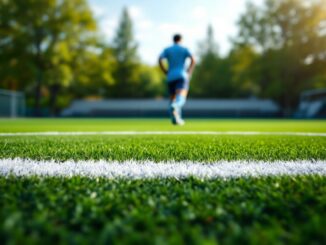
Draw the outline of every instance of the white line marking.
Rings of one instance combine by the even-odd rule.
[[[239,131],[224,131],[226,132],[220,131],[101,131],[95,132],[97,131],[91,132],[61,132],[50,131],[46,132],[26,132],[4,133],[0,133],[0,137],[15,136],[67,136],[90,135],[265,135],[288,136],[309,136],[314,137],[312,136],[326,137],[326,133],[306,132],[273,132]]]
[[[116,178],[133,179],[175,178],[180,179],[190,177],[194,177],[202,179],[245,177],[274,176],[313,175],[326,176],[326,160],[309,161],[305,160],[291,161],[277,161],[273,162],[255,161],[221,161],[210,164],[186,161],[182,162],[169,161],[165,162],[141,161],[135,161],[133,160],[121,162],[100,160],[76,161],[71,160],[63,162],[51,161],[39,161],[28,159],[14,158],[16,159],[0,159],[0,176],[7,176],[11,175],[18,176],[66,177],[81,176],[92,178],[101,177],[112,179]]]

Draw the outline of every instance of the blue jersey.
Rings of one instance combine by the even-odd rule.
[[[180,79],[188,79],[188,75],[185,66],[185,62],[188,57],[191,57],[191,54],[188,49],[183,47],[178,44],[175,44],[165,49],[160,56],[160,59],[167,59],[169,67],[167,77],[167,81],[169,82],[174,81]]]

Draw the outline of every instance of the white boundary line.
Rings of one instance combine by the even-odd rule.
[[[259,161],[221,161],[209,164],[188,161],[180,162],[170,161],[164,162],[142,161],[135,161],[133,160],[121,162],[100,160],[76,161],[71,160],[62,162],[53,161],[39,161],[28,159],[14,158],[16,159],[0,159],[0,176],[8,176],[12,175],[16,176],[67,177],[80,176],[92,178],[102,177],[110,179],[122,178],[123,179],[148,179],[171,178],[180,179],[190,177],[205,179],[245,177],[280,176],[315,175],[326,176],[326,160],[309,161],[307,160],[289,161],[277,161],[273,162]]]
[[[97,131],[99,132],[94,131],[92,132],[88,131],[82,132],[83,131],[69,132],[62,132],[48,131],[46,132],[26,132],[4,133],[0,133],[0,137],[23,136],[68,136],[91,135],[264,135],[287,136],[299,136],[322,137],[326,137],[326,133],[304,132],[273,132],[239,131],[224,131],[226,132],[220,131]]]

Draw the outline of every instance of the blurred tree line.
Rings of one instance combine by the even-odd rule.
[[[42,108],[49,108],[52,115],[56,115],[59,110],[77,98],[130,98],[161,97],[165,95],[164,77],[157,67],[144,64],[138,56],[138,47],[133,34],[133,24],[127,10],[124,9],[112,43],[107,43],[99,33],[96,21],[86,0],[0,0],[0,87],[13,90],[22,90],[26,92],[29,106],[33,108],[34,115],[40,115]],[[190,97],[227,98],[252,97],[271,98],[283,106],[285,113],[290,113],[296,106],[300,92],[307,89],[326,87],[326,0],[266,0],[261,7],[248,3],[245,11],[239,19],[239,33],[231,40],[232,48],[228,55],[222,57],[219,53],[218,46],[214,39],[214,31],[212,26],[208,26],[206,38],[199,45],[199,61],[193,75],[190,93]]]
[[[137,54],[137,44],[134,40],[132,22],[126,9],[123,11],[118,29],[113,43],[105,43],[99,33],[96,21],[86,0],[0,0],[0,78],[1,88],[26,91],[28,99],[28,105],[33,108],[33,114],[37,116],[41,115],[41,108],[49,108],[51,115],[56,115],[60,109],[68,105],[73,99],[86,97],[95,99],[106,97],[142,98],[161,95],[164,89],[163,76],[157,68],[143,64]]]
[[[200,45],[200,62],[193,76],[191,92],[192,96],[199,97],[226,98],[247,97],[251,96],[265,98],[271,98],[280,104],[284,110],[285,115],[289,115],[295,109],[301,92],[308,89],[321,88],[326,88],[326,0],[265,0],[264,5],[259,7],[251,3],[247,4],[246,10],[240,18],[238,23],[239,31],[237,36],[232,39],[232,49],[226,57],[221,57],[213,38],[213,27],[208,28],[206,39]]]

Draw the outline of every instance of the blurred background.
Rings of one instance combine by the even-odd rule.
[[[28,116],[33,117],[160,117],[167,116],[167,95],[164,76],[157,67],[158,56],[164,48],[172,43],[172,34],[181,33],[184,38],[183,44],[189,48],[196,58],[197,64],[192,78],[189,99],[184,112],[187,117],[269,117],[326,118],[326,0],[204,0],[167,0],[163,2],[140,0],[118,0],[112,1],[92,0],[0,0],[0,117]]]

